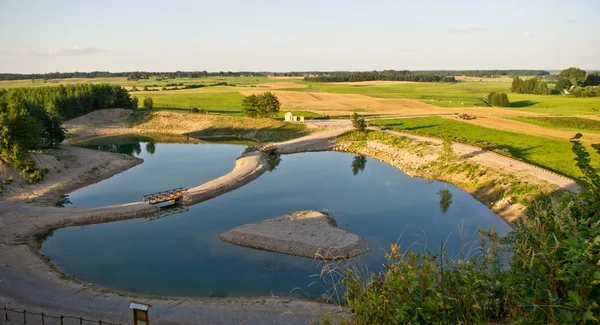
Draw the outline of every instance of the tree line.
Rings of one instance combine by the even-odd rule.
[[[348,74],[352,71],[336,71],[332,72],[316,71],[290,72],[262,72],[240,71],[235,72],[229,71],[212,72],[202,71],[149,72],[145,71],[116,72],[100,71],[93,71],[91,72],[56,72],[27,74],[5,73],[0,73],[0,80],[16,80],[39,79],[47,80],[54,79],[85,78],[97,78],[126,77],[130,80],[148,79],[153,77],[169,79],[186,78],[198,78],[216,76],[265,76],[269,75],[282,76],[301,76],[299,77],[333,74]],[[541,70],[430,70],[426,71],[412,71],[416,73],[431,74],[445,76],[460,76],[481,77],[508,76],[516,75],[525,76],[541,76],[548,75],[549,72]]]
[[[65,138],[64,130],[61,126],[61,121],[85,114],[97,109],[116,108],[127,108],[131,109],[137,107],[137,101],[132,100],[126,90],[116,85],[102,84],[84,84],[53,87],[0,89],[0,157],[10,163],[17,169],[30,176],[30,182],[35,183],[43,178],[44,173],[36,169],[31,161],[27,160],[29,150],[57,147]]]
[[[547,83],[542,81],[537,78],[531,78],[524,80],[520,79],[519,76],[515,76],[512,83],[510,90],[515,93],[524,94],[536,94],[547,95],[551,94],[551,90],[548,87]]]
[[[426,82],[456,82],[454,76],[443,75],[436,72],[413,72],[406,70],[401,71],[389,70],[383,71],[359,72],[338,72],[321,74],[313,76],[308,76],[304,77],[304,81],[313,82],[348,82],[371,81],[377,80],[392,81],[403,81]]]

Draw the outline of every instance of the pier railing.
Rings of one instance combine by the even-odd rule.
[[[142,197],[143,202],[148,202],[149,204],[153,204],[165,202],[175,202],[181,198],[187,193],[187,189],[179,188],[144,195]]]

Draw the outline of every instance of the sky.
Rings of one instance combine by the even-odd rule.
[[[0,0],[0,73],[30,73],[84,71],[274,71],[332,71],[470,69],[535,69],[558,70],[573,66],[588,70],[600,70],[600,43],[598,34],[599,0],[556,1],[552,0],[483,0],[471,1],[421,0],[417,1],[339,0],[127,0],[78,1],[62,0]]]

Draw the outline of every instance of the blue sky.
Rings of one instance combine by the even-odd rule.
[[[456,1],[298,0],[292,1],[276,0],[144,1],[60,1],[0,0],[0,72],[26,73],[60,71],[173,71],[177,70],[242,71],[372,70],[393,69],[423,70],[432,69],[561,69],[572,66],[588,69],[600,69],[600,47],[597,18],[600,13],[600,0],[549,1],[525,0],[515,1]]]

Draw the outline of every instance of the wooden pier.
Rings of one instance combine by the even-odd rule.
[[[170,190],[144,195],[142,197],[143,202],[147,202],[150,204],[154,204],[166,202],[175,202],[179,200],[187,193],[187,189],[179,188],[174,189]]]

